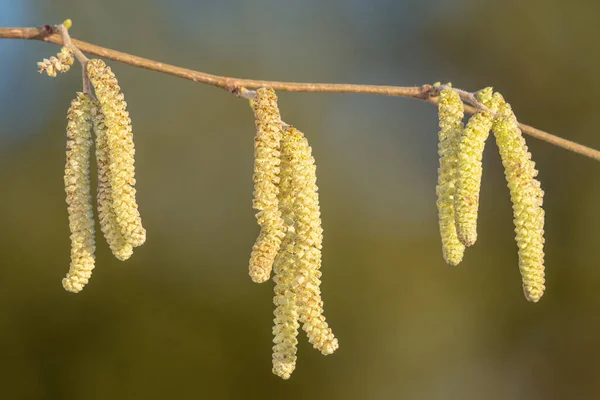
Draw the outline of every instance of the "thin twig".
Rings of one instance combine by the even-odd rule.
[[[59,32],[62,40],[63,46],[68,48],[73,51],[74,54],[78,61],[81,65],[82,69],[82,79],[83,93],[87,94],[90,98],[95,99],[94,95],[92,94],[91,85],[88,75],[87,70],[87,64],[89,60],[73,43],[71,38],[68,32],[68,28],[64,26],[64,24],[59,25],[54,28]]]
[[[91,99],[95,100],[96,98],[93,93],[92,90],[92,86],[88,75],[87,68],[87,60],[86,62],[81,64],[82,70],[82,77],[83,93],[87,94]]]
[[[263,87],[271,87],[277,91],[304,92],[356,93],[406,97],[420,99],[437,105],[436,87],[429,85],[407,87],[370,85],[284,82],[235,78],[215,75],[162,63],[84,42],[72,38],[72,42],[80,51],[137,67],[167,74],[221,88],[239,96],[243,88],[256,89]],[[584,156],[600,161],[600,151],[591,148],[559,137],[527,125],[520,123],[520,127],[523,133]],[[0,28],[0,38],[39,40],[57,44],[63,44],[63,40],[52,26],[46,25],[39,28]],[[471,114],[475,113],[477,108],[465,104],[465,111]],[[464,100],[470,101],[465,96]]]
[[[73,51],[74,54],[78,61],[84,66],[89,60],[78,48],[73,42],[68,32],[68,30],[62,23],[55,28],[60,34],[63,46],[68,48]]]

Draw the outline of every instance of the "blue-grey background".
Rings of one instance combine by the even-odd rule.
[[[529,304],[522,295],[509,198],[495,144],[490,141],[485,152],[479,239],[458,268],[446,266],[441,256],[435,202],[437,160],[435,107],[417,100],[350,94],[280,93],[280,106],[284,119],[303,130],[311,142],[317,162],[325,235],[322,287],[327,317],[342,345],[336,354],[325,358],[312,349],[301,332],[297,370],[288,382],[271,375],[272,284],[253,285],[247,275],[248,255],[258,231],[251,208],[253,119],[247,103],[221,90],[110,61],[125,94],[133,121],[137,153],[138,200],[149,239],[125,264],[116,260],[98,235],[97,267],[89,286],[77,296],[63,291],[60,282],[69,265],[69,235],[63,184],[66,109],[80,85],[79,67],[54,79],[36,74],[36,62],[57,52],[59,46],[34,41],[0,40],[0,397],[4,399],[165,399],[169,398],[260,399],[588,399],[600,397],[600,206],[600,163],[533,139],[527,139],[546,192],[547,293],[538,304]],[[409,86],[446,80],[469,91],[492,85],[511,102],[521,121],[600,149],[599,2],[574,0],[434,1],[366,0],[148,1],[0,0],[0,26],[37,26],[73,19],[72,35],[78,39],[168,63],[222,75],[260,79],[402,85]]]

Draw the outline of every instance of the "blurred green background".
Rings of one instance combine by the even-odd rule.
[[[97,267],[89,285],[78,296],[63,291],[61,281],[69,266],[69,235],[63,184],[66,109],[80,85],[79,69],[53,79],[36,74],[36,62],[57,52],[59,47],[34,41],[0,40],[0,399],[254,399],[591,399],[600,397],[600,275],[598,245],[600,234],[600,163],[532,139],[528,140],[546,193],[547,293],[538,304],[529,304],[522,295],[509,198],[495,144],[489,140],[485,155],[479,240],[457,269],[445,265],[441,255],[435,200],[437,160],[435,107],[420,101],[364,95],[280,93],[282,117],[304,131],[311,142],[317,162],[325,235],[322,286],[327,318],[341,342],[339,352],[325,358],[312,349],[301,332],[296,373],[286,382],[271,374],[272,283],[252,284],[247,274],[248,255],[258,232],[251,207],[253,119],[247,103],[218,89],[111,62],[125,94],[133,120],[137,153],[138,200],[149,239],[126,264],[116,261],[98,235]],[[72,18],[75,38],[168,63],[218,74],[261,79],[402,85],[409,86],[446,80],[469,91],[492,85],[511,102],[520,120],[564,137],[600,149],[598,100],[600,60],[598,51],[600,2],[575,0],[433,1],[367,0],[339,1],[122,1],[0,0],[0,26],[40,26]]]

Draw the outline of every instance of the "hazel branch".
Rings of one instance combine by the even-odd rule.
[[[303,83],[245,79],[215,75],[167,64],[106,48],[74,39],[69,38],[77,51],[105,58],[133,66],[167,74],[220,88],[239,96],[243,88],[250,89],[257,89],[263,87],[271,87],[277,91],[297,92],[330,93],[348,93],[371,94],[412,98],[423,100],[437,105],[439,89],[429,84],[421,86],[409,87],[374,85],[319,83]],[[60,34],[60,28],[48,25],[37,28],[0,28],[0,39],[15,39],[38,40],[61,45],[67,45]],[[600,151],[557,136],[520,122],[519,126],[523,133],[575,153],[600,161]],[[472,94],[464,91],[460,91],[462,100],[472,104]],[[476,107],[465,105],[465,112],[472,114],[477,111]]]

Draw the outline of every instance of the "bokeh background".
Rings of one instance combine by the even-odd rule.
[[[304,131],[311,142],[317,162],[325,236],[322,286],[328,320],[340,340],[340,351],[325,358],[311,348],[301,332],[297,370],[288,382],[271,375],[272,283],[252,284],[247,274],[248,255],[258,232],[251,206],[254,121],[247,103],[219,89],[111,62],[123,88],[133,120],[137,152],[138,199],[149,240],[125,263],[115,260],[98,235],[97,267],[89,286],[77,296],[64,291],[60,283],[69,266],[69,235],[63,184],[66,109],[80,85],[79,69],[53,79],[36,74],[36,62],[59,51],[57,46],[34,41],[0,40],[0,398],[5,399],[282,399],[591,399],[600,397],[600,279],[598,244],[600,237],[600,163],[533,139],[528,140],[546,193],[547,293],[538,304],[529,304],[522,295],[509,197],[495,143],[489,140],[485,155],[478,241],[459,267],[451,268],[442,261],[435,203],[437,159],[435,106],[415,100],[364,95],[280,93],[282,117]],[[148,1],[0,0],[0,26],[39,26],[73,18],[72,35],[78,39],[165,62],[222,75],[260,79],[402,85],[409,86],[446,80],[469,91],[492,85],[511,102],[520,120],[564,137],[600,148],[599,2],[574,0],[432,1],[366,0]]]

